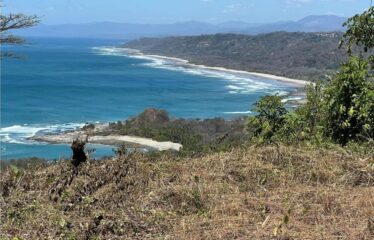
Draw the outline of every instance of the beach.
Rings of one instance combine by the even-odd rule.
[[[159,60],[166,61],[168,64],[180,66],[188,68],[194,68],[219,72],[233,74],[239,77],[248,77],[246,78],[255,77],[266,79],[269,79],[280,82],[289,84],[291,86],[300,88],[312,83],[306,80],[296,79],[280,76],[264,73],[252,72],[240,70],[230,69],[222,67],[218,67],[202,65],[195,64],[191,63],[187,60],[179,58],[166,56],[149,54],[145,54],[140,51],[136,49],[126,48],[120,48],[129,55],[139,56],[153,60]]]
[[[122,144],[126,144],[132,147],[137,147],[148,148],[160,151],[164,151],[169,150],[179,151],[182,149],[182,145],[178,143],[174,143],[169,141],[161,142],[146,138],[134,136],[118,135],[111,134],[107,135],[101,134],[109,129],[107,124],[95,124],[95,132],[90,131],[86,131],[82,129],[78,129],[73,131],[68,131],[56,134],[50,134],[31,136],[28,140],[44,143],[57,144],[71,144],[75,139],[86,140],[91,144],[97,144],[113,146],[121,146]]]

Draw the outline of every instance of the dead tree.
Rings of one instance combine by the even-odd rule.
[[[73,152],[72,163],[75,167],[78,167],[79,165],[87,160],[87,157],[85,151],[84,152],[85,148],[86,141],[82,141],[78,139],[75,139],[71,145],[71,148]]]
[[[31,27],[39,23],[39,19],[38,16],[34,15],[29,16],[24,14],[7,14],[0,13],[0,44],[1,46],[6,45],[16,45],[23,44],[25,39],[12,35],[11,31],[15,30],[20,29]],[[13,53],[9,52],[2,52],[0,56],[0,58],[3,57],[11,57],[15,56]],[[1,4],[0,7],[2,7]]]

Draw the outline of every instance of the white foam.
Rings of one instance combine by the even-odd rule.
[[[173,71],[183,72],[188,74],[221,79],[230,81],[230,85],[226,86],[229,90],[228,93],[233,94],[247,94],[260,91],[270,94],[286,95],[288,92],[281,90],[276,90],[274,93],[274,89],[284,89],[278,85],[266,82],[247,76],[243,76],[243,74],[238,74],[210,69],[203,66],[199,66],[187,65],[188,61],[176,60],[165,58],[164,60],[162,57],[149,55],[142,55],[137,51],[121,48],[106,46],[98,47],[91,48],[99,55],[123,56],[150,61],[146,63],[141,63],[141,65],[145,66]]]
[[[224,114],[250,114],[253,112],[251,111],[236,111],[232,112],[224,112]]]
[[[283,104],[284,103],[291,101],[298,101],[304,99],[304,98],[300,96],[301,97],[291,97],[283,99],[282,100]]]
[[[68,123],[66,124],[44,125],[40,124],[30,125],[24,124],[26,125],[15,125],[7,127],[0,128],[0,136],[1,142],[8,143],[25,144],[29,144],[33,142],[28,140],[27,139],[36,135],[40,133],[55,133],[70,130],[74,130],[80,127],[84,127],[84,123]]]
[[[236,86],[234,85],[230,85],[226,86],[226,87],[233,90],[242,90],[246,88]]]

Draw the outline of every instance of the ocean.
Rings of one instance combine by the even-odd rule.
[[[33,38],[28,40],[25,46],[10,46],[2,47],[2,51],[10,51],[16,54],[19,58],[4,58],[1,64],[1,159],[16,159],[30,157],[54,159],[71,156],[71,151],[68,145],[39,143],[26,139],[34,135],[53,133],[74,129],[85,124],[123,120],[140,113],[146,108],[161,108],[167,110],[172,117],[195,118],[205,118],[222,117],[227,119],[250,114],[252,106],[261,96],[269,94],[285,95],[295,91],[295,87],[273,80],[255,77],[245,77],[234,74],[174,65],[162,60],[144,56],[130,56],[116,47],[125,42],[117,40]],[[100,157],[114,154],[111,146],[94,145],[88,147],[97,149],[93,157]]]

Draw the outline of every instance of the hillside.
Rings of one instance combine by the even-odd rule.
[[[13,167],[6,170],[0,175],[0,206],[1,212],[0,239],[374,239],[374,206],[373,157],[350,152],[346,149],[326,150],[309,149],[304,147],[257,147],[253,146],[233,149],[229,152],[213,153],[192,157],[182,157],[168,153],[153,155],[145,155],[137,153],[99,161],[90,160],[77,168],[72,167],[68,160],[22,170]]]
[[[342,36],[342,33],[295,33],[277,32],[275,33],[263,34],[254,36],[230,34],[223,34],[179,37],[159,38],[144,38],[126,43],[123,47],[141,50],[144,54],[154,54],[182,58],[188,60],[193,63],[248,71],[266,73],[300,79],[311,80],[318,80],[336,71],[341,61],[346,60],[346,55],[342,49],[338,49],[338,44]]]

